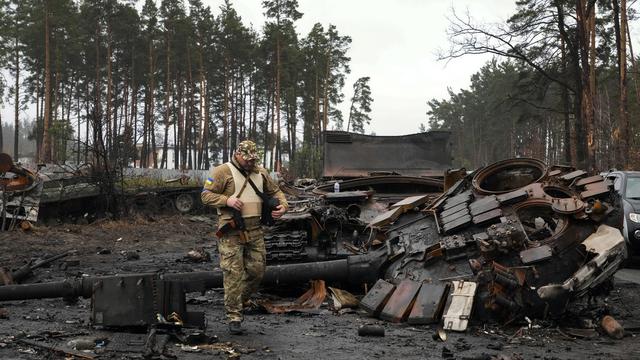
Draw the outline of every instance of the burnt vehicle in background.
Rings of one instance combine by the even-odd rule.
[[[629,247],[630,253],[635,257],[640,256],[640,171],[611,171],[603,174],[613,185],[613,189],[621,196],[622,206],[622,213],[623,217],[621,230]]]

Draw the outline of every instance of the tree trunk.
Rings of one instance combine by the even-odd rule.
[[[230,152],[232,152],[236,149],[237,145],[238,134],[237,99],[237,77],[234,71],[231,76],[230,86],[231,86],[229,102],[231,106],[230,111],[230,140],[229,144]]]
[[[586,0],[577,0],[577,34],[581,64],[581,90],[579,94],[581,100],[580,105],[580,128],[584,129],[586,137],[586,144],[581,144],[581,148],[585,150],[583,157],[579,159],[579,165],[589,171],[594,170],[595,153],[594,130],[594,118],[593,91],[591,88],[591,74],[589,60],[590,37],[589,18],[591,11],[588,5],[594,6],[591,4],[586,4]],[[578,139],[583,138],[578,135]]]
[[[629,49],[629,58],[632,64],[633,70],[632,72],[636,98],[636,103],[640,104],[640,94],[638,74],[638,69],[632,46],[631,38],[628,23],[626,23],[626,29],[622,30],[626,32],[626,40],[628,41]],[[630,140],[629,148],[631,149],[635,144],[632,144],[632,141]],[[630,158],[628,161],[631,162]]]
[[[570,116],[569,89],[563,86],[561,90],[562,94],[563,110],[564,136],[563,138],[564,160],[567,164],[571,164],[576,159],[572,157],[571,121]],[[561,69],[563,78],[567,81],[568,80],[566,50],[566,44],[563,38],[561,36]]]
[[[113,86],[112,75],[111,52],[111,40],[110,31],[108,27],[107,32],[108,35],[107,40],[107,52],[106,56],[107,76],[106,112],[107,136],[106,142],[107,144],[106,154],[107,158],[111,158],[112,152],[115,148],[114,141],[115,143],[115,136],[112,135],[112,130],[115,135],[115,123],[112,127],[112,102]]]
[[[618,62],[618,84],[619,88],[618,113],[617,141],[618,147],[616,163],[616,167],[620,169],[627,169],[629,165],[629,158],[630,136],[628,110],[627,79],[627,72],[626,59],[627,55],[626,46],[626,37],[627,19],[626,0],[620,0],[620,4],[617,0],[612,0],[614,15],[614,23]]]
[[[223,119],[222,123],[223,127],[222,149],[223,159],[222,158],[223,163],[229,162],[229,151],[228,147],[229,141],[228,127],[229,105],[229,95],[228,91],[229,83],[229,59],[228,54],[225,54],[224,65],[224,94],[223,115]]]
[[[15,99],[14,97],[15,105],[14,132],[14,160],[18,162],[19,156],[19,146],[18,148],[19,140],[19,108],[20,102],[19,98],[20,90],[19,84],[20,74],[20,65],[19,46],[17,34],[16,33],[15,42]],[[0,148],[2,148],[2,141],[0,135]]]
[[[271,167],[271,169],[276,171],[280,171],[280,119],[280,66],[281,68],[280,59],[280,29],[278,26],[278,34],[276,38],[276,108],[275,112],[276,116],[276,124],[277,128],[275,148],[275,153],[277,161],[275,167]]]
[[[81,139],[80,135],[81,131],[81,123],[80,119],[81,119],[80,113],[81,109],[80,102],[80,76],[77,76],[76,81],[76,99],[77,133],[77,145],[76,164],[79,165],[80,163],[81,143]]]
[[[41,154],[42,158],[39,160],[49,164],[51,161],[51,141],[49,131],[51,119],[50,120],[51,98],[51,90],[50,67],[50,43],[49,39],[50,35],[49,26],[49,1],[45,0],[45,86],[44,93],[45,103],[43,111],[44,113],[43,136],[43,141]]]
[[[171,88],[170,65],[170,52],[171,54],[170,40],[171,40],[167,35],[166,40],[167,44],[166,65],[165,95],[165,106],[164,123],[165,127],[164,136],[163,151],[161,160],[160,164],[160,168],[164,168],[165,164],[167,163],[168,133],[170,114],[170,109],[171,105],[170,102]]]

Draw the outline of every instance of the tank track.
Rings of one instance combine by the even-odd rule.
[[[307,241],[307,235],[306,231],[286,231],[282,232],[265,234],[264,238],[266,250],[266,256],[267,262],[285,262],[305,260],[307,257],[306,247]]]

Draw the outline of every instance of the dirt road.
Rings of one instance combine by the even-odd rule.
[[[205,311],[208,324],[206,335],[218,341],[200,350],[171,338],[164,355],[154,358],[207,359],[213,358],[274,359],[442,359],[635,359],[640,358],[640,345],[633,331],[640,328],[640,286],[632,282],[617,281],[615,289],[595,305],[584,303],[574,305],[572,314],[562,323],[533,321],[505,326],[494,324],[475,324],[465,333],[449,333],[446,342],[434,340],[435,327],[398,325],[381,322],[358,311],[335,313],[324,306],[316,312],[284,315],[257,313],[247,314],[245,324],[250,332],[242,336],[229,336],[224,320],[221,289],[187,295],[190,311]],[[27,282],[48,282],[75,276],[157,271],[180,272],[214,269],[218,263],[211,223],[201,217],[177,216],[142,216],[123,221],[104,221],[87,225],[64,224],[48,227],[41,226],[29,232],[0,233],[0,266],[14,270],[30,260],[72,250],[77,253],[38,271]],[[94,329],[89,324],[90,300],[82,299],[75,303],[67,303],[62,299],[42,299],[0,303],[0,359],[27,359],[64,358],[65,354],[22,343],[20,339],[69,350],[69,342],[90,343],[92,350],[79,356],[113,359],[143,358],[146,333]],[[609,312],[628,329],[623,340],[614,340],[591,330],[592,338],[576,338],[577,331],[565,328],[582,317],[582,325],[591,315]],[[358,327],[364,324],[377,324],[385,328],[385,337],[362,337],[357,334]],[[211,254],[211,262],[193,263],[186,258],[187,251],[202,248]],[[303,289],[291,289],[291,295],[300,294]]]

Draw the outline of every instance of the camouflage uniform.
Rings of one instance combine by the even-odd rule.
[[[234,230],[224,235],[218,242],[218,248],[220,256],[220,265],[223,271],[224,300],[227,317],[229,321],[242,321],[242,306],[257,289],[263,277],[266,265],[266,253],[263,234],[259,217],[245,217],[245,228],[241,237],[240,231]],[[212,169],[205,183],[201,196],[203,204],[213,206],[219,209],[218,227],[222,227],[229,219],[220,209],[225,209],[228,198],[234,195],[236,190],[231,164],[223,164]],[[271,179],[266,170],[256,165],[252,172],[263,175],[263,192],[271,196],[275,196],[286,209],[288,205],[285,196]],[[250,141],[242,141],[236,152],[245,160],[258,159],[255,144]],[[231,161],[240,168],[234,156]]]

